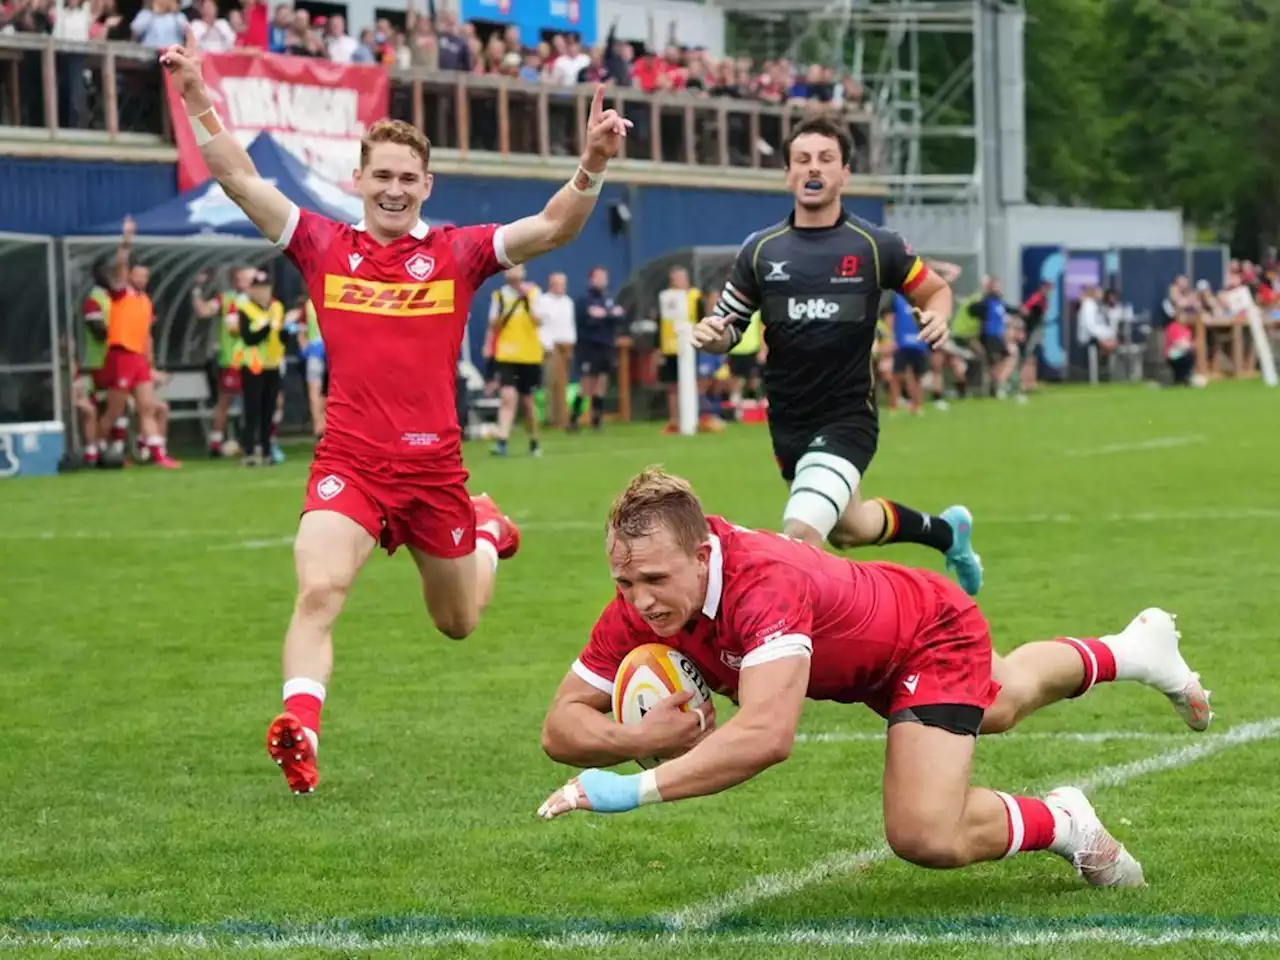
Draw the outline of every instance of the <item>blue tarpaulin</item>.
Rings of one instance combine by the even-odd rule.
[[[147,211],[133,213],[139,237],[191,237],[210,234],[241,237],[258,237],[259,231],[227,196],[216,181],[210,180]],[[261,133],[249,146],[247,151],[262,178],[273,183],[287,197],[300,207],[339,221],[355,223],[363,216],[361,199],[309,169],[266,133]],[[79,232],[83,236],[119,235],[121,220],[113,220]]]

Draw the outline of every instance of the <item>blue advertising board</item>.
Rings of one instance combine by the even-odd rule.
[[[530,46],[537,43],[543,30],[559,33],[573,32],[580,34],[585,45],[593,45],[597,39],[597,0],[461,0],[461,15],[463,20],[480,20],[513,24],[520,28],[522,43]]]

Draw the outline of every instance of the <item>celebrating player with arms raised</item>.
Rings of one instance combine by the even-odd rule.
[[[883,796],[887,840],[898,856],[923,866],[950,868],[1045,848],[1068,858],[1092,885],[1141,885],[1142,869],[1102,825],[1083,793],[1072,787],[1053,791],[1042,801],[969,785],[977,734],[1001,733],[1050,703],[1082,694],[1101,681],[1136,680],[1163,692],[1193,730],[1205,730],[1211,718],[1207,694],[1183,660],[1172,616],[1152,607],[1114,636],[1025,644],[1003,659],[993,653],[987,623],[975,603],[940,574],[883,563],[855,563],[775,533],[742,529],[718,517],[708,518],[687,482],[651,469],[640,474],[615,501],[608,521],[606,547],[618,591],[561,686],[544,724],[543,749],[558,762],[596,768],[630,759],[681,754],[655,769],[630,777],[590,768],[551,795],[538,812],[547,819],[578,809],[620,813],[644,804],[715,794],[749,779],[789,755],[805,699],[865,703],[888,720]],[[639,724],[623,725],[608,719],[616,670],[631,649],[651,641],[669,644],[689,657],[712,689],[735,698],[741,707],[729,721],[699,738],[705,718],[657,706]]]
[[[840,123],[821,116],[796,125],[784,145],[787,181],[796,201],[789,219],[751,235],[742,247],[713,315],[698,323],[692,335],[696,349],[726,353],[740,340],[757,308],[761,313],[768,356],[764,374],[775,459],[792,491],[784,512],[784,532],[819,546],[826,539],[839,548],[906,541],[931,546],[942,552],[968,594],[976,594],[982,585],[982,567],[970,544],[972,517],[963,506],[953,506],[935,517],[886,500],[861,501],[858,487],[877,449],[878,427],[872,354],[882,291],[900,291],[919,312],[920,338],[935,348],[946,340],[953,299],[948,284],[912,253],[898,234],[845,213],[840,196],[848,178],[852,143]]]
[[[490,276],[568,243],[577,236],[595,205],[608,160],[616,155],[629,122],[603,107],[603,86],[592,101],[580,167],[540,213],[506,225],[427,228],[418,215],[431,190],[428,140],[410,124],[388,120],[377,122],[364,137],[355,179],[364,202],[365,220],[354,228],[300,209],[258,174],[244,149],[225,131],[205,88],[195,43],[188,30],[186,47],[170,46],[160,57],[187,106],[204,161],[225,192],[298,267],[317,309],[331,371],[326,428],[313,465],[295,545],[298,596],[284,646],[284,712],[269,726],[268,747],[294,792],[310,792],[318,781],[315,758],[321,709],[332,667],[332,627],[361,568],[377,543],[390,552],[406,544],[420,572],[427,608],[438,630],[459,640],[471,633],[491,596],[498,561],[517,552],[519,532],[486,495],[471,499],[466,492],[456,408],[456,365],[474,291]]]

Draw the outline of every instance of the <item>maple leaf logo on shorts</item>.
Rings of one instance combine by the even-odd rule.
[[[335,475],[328,475],[320,480],[317,485],[316,490],[319,497],[324,500],[330,500],[337,496],[345,487],[345,482]]]

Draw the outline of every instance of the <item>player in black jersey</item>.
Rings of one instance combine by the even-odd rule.
[[[946,342],[953,303],[949,284],[925,265],[897,233],[847,214],[841,204],[841,192],[848,180],[852,143],[842,125],[821,116],[796,125],[784,145],[787,182],[796,201],[787,220],[752,234],[743,245],[713,315],[699,321],[692,336],[697,350],[725,353],[740,339],[756,309],[761,311],[768,357],[764,372],[774,453],[791,493],[784,514],[784,532],[820,546],[825,538],[838,548],[909,541],[938,548],[968,594],[977,594],[982,582],[982,565],[971,544],[972,517],[964,506],[951,506],[935,517],[884,499],[862,501],[857,490],[877,448],[878,424],[872,351],[882,294],[890,290],[902,293],[918,311],[921,338],[935,349]]]

